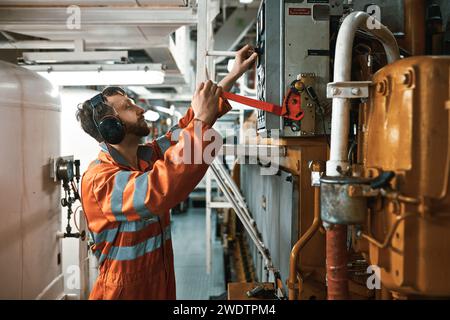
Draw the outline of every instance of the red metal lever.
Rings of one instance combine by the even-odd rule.
[[[283,117],[288,118],[292,120],[299,121],[304,117],[304,113],[301,107],[301,98],[299,94],[290,90],[289,90],[283,102],[283,106],[279,106],[274,104],[263,101],[257,100],[242,96],[227,92],[222,92],[222,98],[230,100],[277,115]]]

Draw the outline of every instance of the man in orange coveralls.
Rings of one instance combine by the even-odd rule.
[[[228,103],[220,98],[222,90],[229,91],[234,83],[256,60],[257,55],[248,44],[237,52],[235,65],[232,70],[217,86],[210,81],[200,84],[195,93],[191,105],[186,114],[166,135],[148,144],[139,145],[141,138],[149,135],[149,129],[143,117],[144,110],[133,103],[120,87],[108,87],[102,93],[85,102],[78,108],[77,117],[84,131],[100,142],[101,150],[96,160],[92,162],[82,178],[81,191],[82,204],[94,242],[92,249],[99,261],[99,276],[90,295],[90,299],[175,299],[176,295],[172,245],[171,240],[169,210],[188,197],[207,171],[209,165],[203,161],[185,161],[183,151],[191,145],[197,146],[201,153],[211,143],[202,139],[204,131],[210,130],[216,119],[232,109]],[[173,141],[172,134],[178,127],[181,131],[178,142]],[[201,134],[193,132],[200,130]]]

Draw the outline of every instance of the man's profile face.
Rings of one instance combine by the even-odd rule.
[[[112,96],[106,97],[107,101],[116,111],[119,117],[125,125],[127,134],[133,134],[139,137],[143,137],[150,134],[150,130],[144,118],[144,114],[145,110],[134,103],[134,101],[125,95],[119,93]]]

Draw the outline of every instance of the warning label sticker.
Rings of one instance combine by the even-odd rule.
[[[311,8],[289,8],[289,15],[295,15],[310,16],[312,11],[311,12]]]

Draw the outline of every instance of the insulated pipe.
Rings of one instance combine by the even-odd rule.
[[[328,300],[344,300],[349,298],[348,290],[347,257],[347,225],[334,225],[326,232],[326,250],[327,272],[327,296]]]
[[[339,31],[336,47],[334,70],[334,82],[346,82],[351,81],[352,52],[355,35],[358,29],[362,29],[372,34],[378,38],[383,45],[387,55],[388,63],[392,63],[400,58],[399,49],[395,37],[388,29],[365,12],[354,12],[346,17]],[[342,98],[333,98],[331,138],[330,159],[327,163],[327,176],[340,176],[340,172],[347,169],[348,163],[347,159],[348,145],[349,123],[350,100]],[[380,27],[377,29],[370,29],[370,27]]]
[[[321,225],[320,212],[320,188],[315,186],[314,191],[314,217],[312,225],[310,227],[294,246],[291,252],[290,261],[290,269],[288,282],[289,296],[289,300],[297,300],[298,298],[297,291],[300,295],[301,289],[300,280],[298,292],[295,288],[295,285],[297,282],[296,278],[297,262],[299,254],[302,249],[309,241],[319,229]]]

